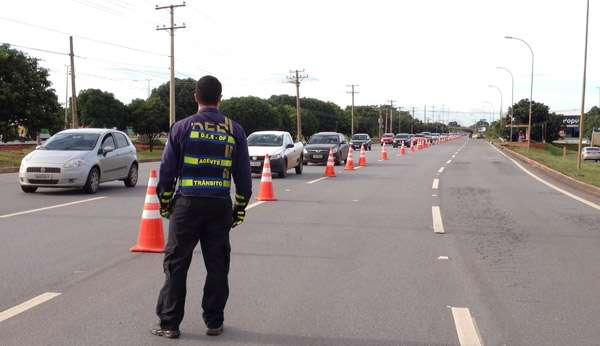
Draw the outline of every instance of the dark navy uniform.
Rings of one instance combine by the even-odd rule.
[[[159,197],[174,193],[170,217],[168,241],[165,250],[164,264],[165,282],[160,292],[156,311],[162,327],[176,330],[183,319],[186,293],[186,279],[195,246],[200,242],[203,257],[207,272],[202,303],[204,321],[210,329],[221,326],[223,322],[223,313],[229,293],[228,278],[230,259],[230,249],[229,234],[232,224],[232,204],[230,195],[231,177],[235,183],[237,204],[242,205],[244,210],[251,195],[251,179],[246,136],[242,127],[222,114],[216,107],[204,107],[198,113],[176,123],[172,127],[161,162],[158,189]]]

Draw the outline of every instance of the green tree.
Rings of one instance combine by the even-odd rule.
[[[593,130],[595,129],[600,132],[600,107],[594,106],[585,114],[584,119],[584,136],[591,139],[591,135]]]
[[[196,84],[197,82],[191,78],[183,79],[179,79],[175,78],[175,106],[176,120],[180,120],[185,118],[190,115],[197,113],[198,105],[195,100],[194,96]],[[157,97],[168,110],[170,103],[169,94],[169,90],[170,82],[167,82],[152,90],[151,97]]]
[[[240,123],[245,130],[247,134],[257,131],[264,130],[282,130],[282,123],[281,116],[271,104],[265,100],[251,96],[246,97],[235,97],[222,101],[220,105],[220,109],[224,114]]]
[[[542,141],[545,137],[549,119],[549,107],[544,104],[533,101],[532,106],[532,123],[531,136],[533,141]],[[529,120],[529,99],[523,99],[508,109],[509,113],[513,112],[515,119],[514,124],[527,125]]]
[[[136,99],[131,102],[127,107],[130,117],[130,122],[135,132],[141,136],[149,146],[149,150],[152,152],[155,140],[160,136],[160,134],[169,130],[169,124],[168,109],[158,97],[151,97],[148,100]]]
[[[0,130],[4,137],[10,137],[17,125],[21,125],[27,128],[30,135],[36,136],[42,128],[48,128],[54,131],[61,127],[62,121],[61,111],[55,91],[51,87],[51,83],[48,79],[48,70],[38,65],[38,59],[30,57],[20,51],[11,48],[6,44],[0,46]]]
[[[127,124],[127,113],[125,105],[120,101],[116,99],[112,93],[107,92],[97,89],[86,89],[79,92],[77,100],[79,117],[81,124],[89,127],[102,128],[117,128],[122,130],[126,128]]]

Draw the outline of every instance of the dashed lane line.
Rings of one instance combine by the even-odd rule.
[[[449,164],[453,161],[451,159],[447,161],[446,164]]]
[[[441,167],[438,171],[438,173],[443,173],[443,172],[445,168],[446,167]]]
[[[450,307],[454,320],[460,346],[481,346],[483,345],[475,322],[468,308],[454,307]]]
[[[252,203],[247,206],[246,209],[247,210],[249,210],[260,205],[265,203],[265,201],[258,201],[253,203]]]
[[[67,203],[56,205],[40,208],[23,211],[9,214],[1,215],[0,214],[0,218],[8,218],[16,216],[28,214],[47,210],[64,207],[78,204],[90,202],[108,198],[105,196],[102,197],[98,197],[82,200]]]
[[[34,307],[50,300],[62,294],[60,293],[51,292],[47,292],[40,295],[18,305],[8,309],[0,312],[0,322],[4,321],[8,319],[24,312]]]
[[[432,189],[437,190],[439,186],[439,180],[440,179],[436,178],[433,180]]]
[[[444,234],[445,232],[442,219],[440,207],[438,206],[432,206],[432,215],[434,232],[440,234]]]
[[[600,205],[580,197],[560,188],[541,178],[531,172],[524,167],[515,160],[504,153],[492,145],[492,144],[487,143],[491,146],[497,151],[505,157],[511,161],[519,168],[532,177],[540,182],[557,191],[571,198],[589,206],[597,210],[600,210]]]
[[[308,182],[305,184],[313,184],[326,179],[329,177],[322,177]]]

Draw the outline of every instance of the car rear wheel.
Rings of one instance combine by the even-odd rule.
[[[295,168],[295,170],[296,174],[301,175],[303,171],[304,161],[303,157],[301,156],[299,160],[298,164]]]
[[[23,192],[28,193],[35,193],[37,191],[38,187],[34,186],[27,186],[21,185],[21,188]]]
[[[84,186],[83,189],[84,192],[89,194],[93,194],[97,192],[99,188],[100,177],[100,173],[98,168],[97,167],[93,167],[88,175],[88,177]]]
[[[131,188],[136,186],[138,179],[138,165],[134,162],[130,168],[127,178],[124,181],[125,186]]]

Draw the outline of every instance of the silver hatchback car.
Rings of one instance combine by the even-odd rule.
[[[38,147],[22,159],[19,172],[19,182],[23,191],[27,193],[34,193],[38,187],[82,188],[86,193],[95,193],[98,189],[100,183],[116,180],[123,180],[126,187],[133,187],[137,184],[138,176],[138,166],[136,149],[126,134],[120,131],[107,129],[72,129],[59,132],[47,140],[43,145]]]

